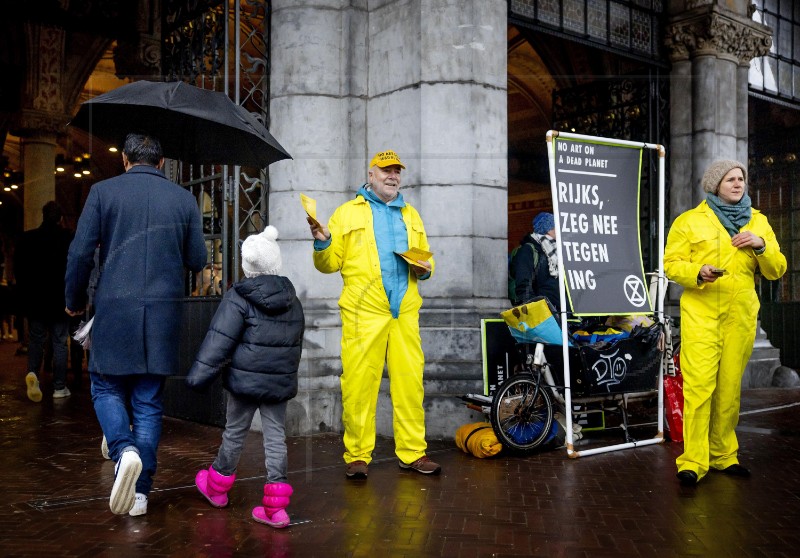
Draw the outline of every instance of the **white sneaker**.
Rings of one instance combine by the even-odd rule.
[[[148,500],[148,496],[141,493],[135,493],[135,501],[133,506],[129,512],[129,516],[136,516],[145,515],[147,512]]]
[[[133,450],[123,452],[117,464],[115,473],[116,477],[111,493],[109,501],[109,505],[112,512],[116,514],[125,514],[130,512],[134,505],[135,501],[135,486],[142,469],[142,463],[138,454]]]
[[[65,386],[64,388],[54,390],[53,397],[53,399],[59,399],[69,397],[71,394],[70,390]]]
[[[40,402],[42,398],[42,393],[39,384],[38,378],[35,372],[31,371],[26,375],[25,382],[26,380],[27,395],[30,400],[34,402]]]

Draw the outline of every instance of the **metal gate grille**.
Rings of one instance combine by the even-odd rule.
[[[186,81],[201,88],[225,92],[234,102],[245,107],[267,126],[269,107],[269,23],[271,3],[267,1],[240,0],[193,2],[190,10],[185,2],[175,0],[165,3],[162,54],[162,64],[165,81]],[[187,188],[195,195],[203,216],[204,232],[209,254],[208,264],[203,273],[187,278],[187,296],[219,296],[240,277],[239,244],[247,235],[263,230],[266,223],[268,195],[268,176],[265,170],[226,165],[223,161],[216,165],[191,165],[176,161],[167,168],[169,177]]]
[[[626,56],[654,62],[663,62],[661,31],[661,20],[664,14],[664,0],[509,0],[509,18],[512,23],[532,24],[536,29],[598,46]]]
[[[567,89],[555,91],[553,95],[553,123],[556,130],[603,137],[660,144],[665,145],[669,154],[668,116],[669,112],[668,77],[657,68],[638,73],[634,76],[613,78]],[[645,269],[652,270],[657,267],[657,210],[658,206],[657,153],[647,149],[646,158],[643,162],[642,171],[640,209],[640,229]]]
[[[166,81],[182,80],[203,88],[224,92],[236,103],[244,106],[267,126],[268,122],[269,94],[269,31],[271,2],[239,0],[166,0],[164,6],[162,66]],[[268,186],[266,170],[227,165],[222,161],[216,165],[192,165],[173,160],[166,170],[169,177],[193,192],[202,213],[204,234],[208,251],[208,262],[204,272],[187,276],[181,337],[178,342],[180,367],[188,372],[223,293],[240,278],[239,249],[240,241],[249,234],[263,230],[267,213]],[[181,376],[167,378],[164,393],[164,407],[166,415],[221,426],[225,424],[225,403],[221,377],[205,393],[197,393],[188,391]]]

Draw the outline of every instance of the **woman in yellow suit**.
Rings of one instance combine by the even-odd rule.
[[[684,287],[680,302],[681,314],[681,362],[684,381],[684,452],[676,461],[680,484],[693,487],[711,468],[733,476],[748,477],[749,470],[737,462],[738,442],[735,434],[740,404],[741,379],[753,348],[760,305],[755,289],[754,277],[757,270],[766,278],[772,280],[780,278],[786,270],[786,260],[766,217],[752,206],[746,190],[747,170],[742,163],[730,159],[713,162],[703,176],[702,183],[707,199],[677,218],[669,231],[664,260],[666,275]]]

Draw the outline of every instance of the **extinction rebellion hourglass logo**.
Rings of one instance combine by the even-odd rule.
[[[634,306],[638,308],[644,306],[647,301],[647,297],[644,284],[639,277],[632,275],[628,275],[624,281],[624,291],[628,301]]]

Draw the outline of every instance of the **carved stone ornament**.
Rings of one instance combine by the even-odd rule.
[[[674,20],[666,29],[664,43],[669,50],[671,61],[686,60],[697,55],[724,55],[737,59],[740,64],[747,65],[753,58],[766,55],[769,51],[772,44],[772,30],[766,26],[734,15],[729,12],[723,14],[716,5],[683,13],[680,20]]]
[[[712,4],[712,0],[686,0],[685,9],[689,10],[693,9],[697,7],[704,6]]]
[[[12,130],[15,135],[22,137],[34,137],[42,133],[49,134],[63,134],[70,119],[68,115],[61,113],[56,113],[33,109],[24,109],[15,115]]]
[[[135,30],[134,34],[119,38],[118,43],[113,53],[116,73],[117,77],[123,79],[129,77],[136,79],[160,77],[161,73],[161,33],[162,25],[161,18],[162,4],[161,0],[127,0],[136,4],[136,14],[132,24]]]
[[[63,84],[63,54],[65,50],[65,34],[63,30],[55,27],[31,24],[26,24],[27,58],[27,69],[25,85],[24,100],[25,108],[48,112],[63,112],[62,88]]]
[[[116,75],[121,78],[131,77],[137,79],[160,76],[161,70],[161,52],[160,37],[141,34],[136,42],[119,41],[113,52]]]

